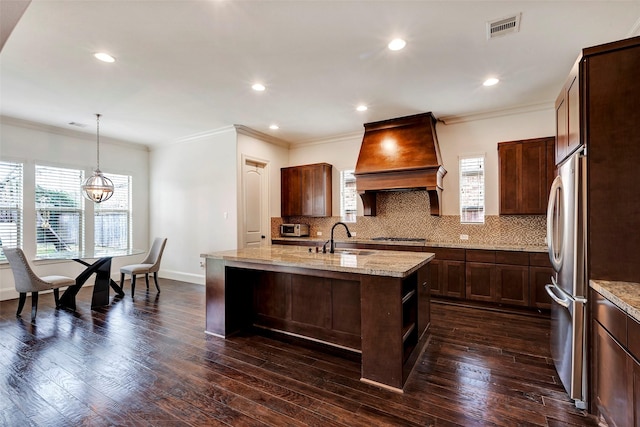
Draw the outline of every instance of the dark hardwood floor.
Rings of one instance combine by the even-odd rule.
[[[54,309],[53,295],[40,295],[38,321],[31,324],[28,300],[22,318],[15,318],[17,300],[0,301],[0,426],[73,426],[84,425],[169,426],[260,425],[283,426],[384,426],[595,426],[597,422],[574,407],[560,386],[548,350],[549,319],[432,303],[432,339],[406,384],[404,395],[361,383],[358,361],[300,344],[249,333],[226,340],[205,334],[204,286],[161,279],[162,294],[140,288],[132,301],[128,284],[126,298],[115,298],[110,306],[90,311],[90,287],[79,292],[77,312]]]

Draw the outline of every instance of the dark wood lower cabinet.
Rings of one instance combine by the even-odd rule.
[[[439,260],[435,259],[430,263],[431,269],[431,294],[455,298],[464,299],[466,294],[466,290],[465,283],[466,279],[465,262],[463,261]]]
[[[633,388],[635,380],[635,374],[638,370],[637,365],[618,342],[595,320],[593,326],[594,341],[593,346],[593,362],[596,367],[594,371],[594,402],[598,411],[605,419],[610,426],[634,426],[633,413]]]
[[[466,264],[466,298],[470,300],[493,302],[497,300],[496,293],[496,269],[495,264],[468,262]]]
[[[466,293],[466,278],[465,263],[462,261],[443,260],[442,263],[442,272],[443,292],[443,296],[458,298],[464,298]]]
[[[633,398],[633,404],[634,424],[636,427],[640,426],[640,365],[637,361],[633,360],[632,367],[633,373],[632,380],[634,393]]]
[[[496,267],[496,301],[500,303],[522,306],[529,306],[529,266],[498,264]]]
[[[604,418],[610,427],[619,426],[640,426],[640,364],[638,360],[638,347],[640,324],[596,291],[592,290],[590,294],[590,301],[593,318],[592,325],[592,359],[591,363],[592,387],[592,411]]]
[[[551,308],[551,299],[545,288],[546,285],[551,283],[551,278],[556,272],[550,267],[530,266],[529,271],[530,301],[529,304],[531,307],[550,310]]]

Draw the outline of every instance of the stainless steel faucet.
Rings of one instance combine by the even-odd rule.
[[[335,252],[334,231],[335,227],[339,225],[343,225],[345,228],[348,237],[351,238],[352,236],[346,224],[342,222],[336,222],[332,227],[331,229],[330,240],[326,242],[323,246],[323,253],[326,253],[326,244],[330,242],[330,253],[334,253]]]

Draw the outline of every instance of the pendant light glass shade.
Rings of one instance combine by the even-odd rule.
[[[100,203],[109,199],[113,195],[114,189],[113,181],[103,175],[99,168],[99,122],[100,114],[96,114],[97,120],[97,166],[92,176],[88,177],[83,183],[81,187],[83,192],[84,197],[93,202]]]

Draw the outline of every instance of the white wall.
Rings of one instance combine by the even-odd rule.
[[[497,142],[551,136],[555,135],[555,112],[551,106],[547,110],[516,114],[457,123],[449,125],[438,122],[436,128],[444,168],[448,171],[443,182],[444,191],[441,206],[443,215],[459,215],[459,176],[458,157],[466,154],[485,154],[485,170],[486,214],[491,215],[498,215],[498,165]],[[340,205],[339,196],[339,170],[354,169],[356,164],[363,134],[355,134],[349,137],[292,147],[289,154],[290,165],[300,165],[310,163],[325,162],[334,165],[333,186],[333,216],[339,216]],[[363,210],[359,200],[359,216]]]
[[[200,254],[237,248],[237,169],[236,156],[237,148],[235,127],[231,126],[211,134],[151,150],[150,162],[150,235],[168,237],[160,273],[162,277],[204,284],[204,270],[201,266]]]
[[[24,238],[23,247],[28,259],[32,260],[35,255],[35,164],[85,169],[85,175],[90,174],[95,167],[96,155],[96,145],[95,134],[51,127],[4,117],[0,117],[0,159],[7,161],[18,161],[24,163]],[[133,244],[135,248],[147,249],[149,245],[148,211],[149,167],[149,154],[145,146],[137,145],[100,137],[100,168],[106,175],[110,173],[132,175],[133,207]],[[42,275],[60,274],[74,277],[85,268],[74,261],[31,261],[36,274]],[[12,273],[7,263],[3,261],[0,265],[0,300],[17,298]],[[112,272],[116,272],[113,277],[119,277],[118,271],[121,266],[141,260],[143,256],[114,258],[112,262]],[[86,204],[87,213],[92,211],[92,204]]]

